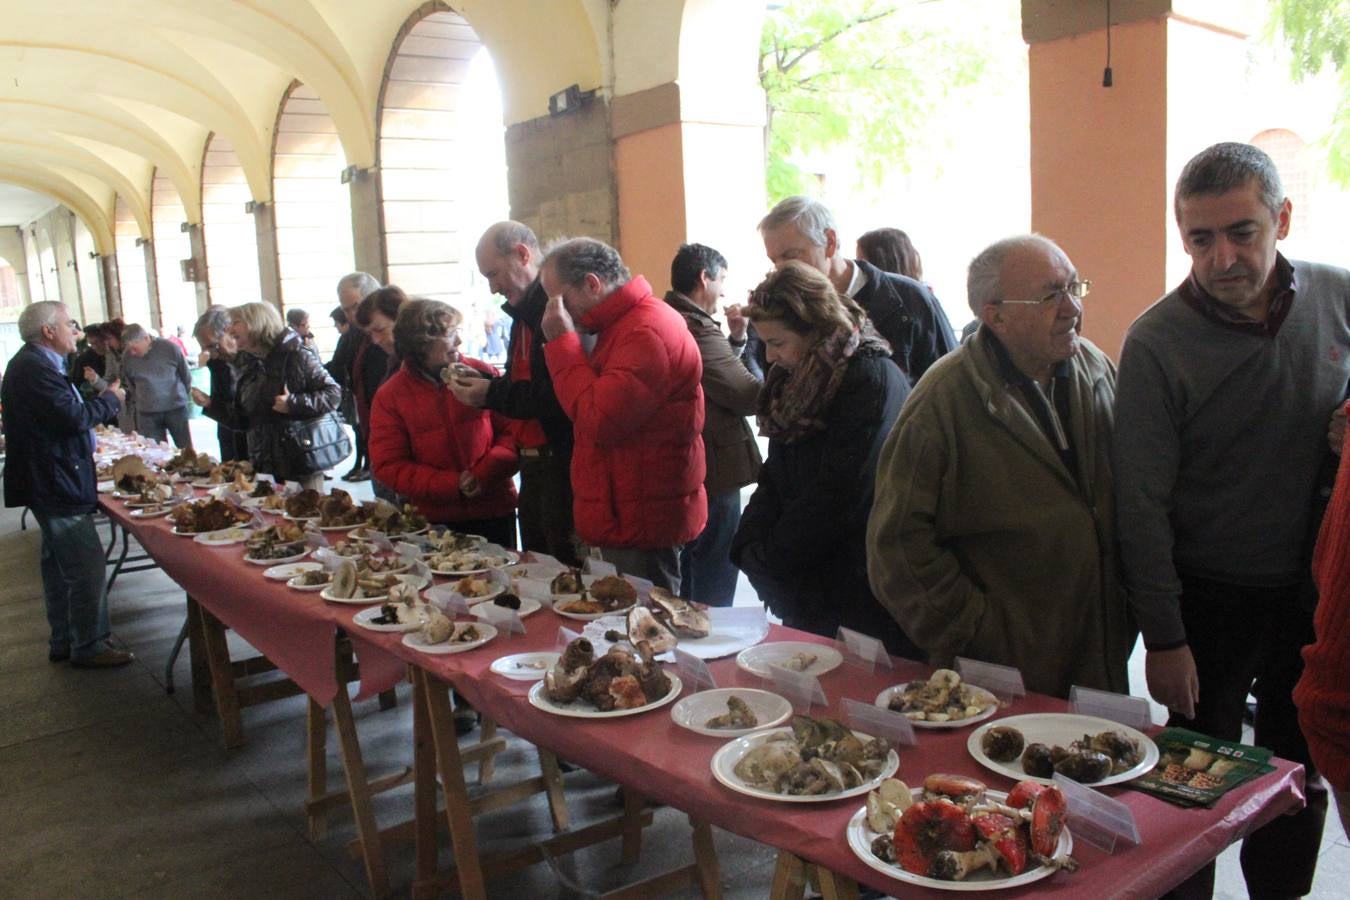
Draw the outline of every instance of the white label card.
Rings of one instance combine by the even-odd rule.
[[[1072,711],[1078,714],[1108,719],[1136,729],[1145,729],[1151,725],[1151,711],[1146,699],[1074,685],[1071,689],[1070,699]]]
[[[470,615],[470,608],[464,596],[454,591],[449,591],[443,597],[444,604],[443,611],[451,617]]]
[[[769,674],[768,681],[772,684],[775,690],[786,698],[797,712],[808,715],[813,704],[827,705],[827,700],[817,676],[807,673],[795,671],[770,663],[767,667]]]
[[[564,564],[551,555],[536,551],[528,551],[532,562],[548,567],[556,568],[561,571],[567,568]]]
[[[552,597],[550,590],[549,582],[537,579],[527,578],[517,578],[514,583],[515,592],[523,599],[533,599],[551,607]]]
[[[652,582],[646,579],[631,575],[625,575],[625,579],[633,585],[639,599],[645,598],[650,596],[651,591],[654,586]]]
[[[321,563],[326,571],[333,572],[340,566],[344,559],[343,557],[324,546],[317,550],[313,555],[313,559]]]
[[[381,534],[373,533],[365,539],[378,549],[385,552],[392,552],[394,548],[393,545],[387,537]]]
[[[525,627],[516,611],[508,608],[498,606],[489,601],[477,605],[474,609],[474,614],[507,635],[527,633]]]
[[[694,693],[706,689],[715,689],[717,685],[714,677],[704,660],[677,647],[674,652],[678,676],[683,683],[689,686]]]
[[[409,570],[409,574],[425,578],[428,584],[432,581],[433,574],[428,566],[424,562],[419,559],[412,566]]]
[[[913,746],[917,740],[911,721],[901,713],[863,701],[844,699],[842,705],[844,723],[852,729],[877,737],[882,737],[896,745]]]
[[[882,642],[878,639],[847,628],[838,628],[837,639],[843,654],[845,663],[871,673],[879,666],[888,669],[893,668],[890,658]]]
[[[417,545],[402,541],[392,544],[392,548],[398,557],[407,560],[416,560],[420,561],[422,558],[422,553],[420,549]],[[387,541],[384,535],[377,532],[379,536]]]
[[[1117,840],[1137,846],[1140,842],[1140,835],[1131,809],[1125,804],[1056,772],[1053,779],[1065,796],[1068,814],[1075,840],[1081,839],[1108,853],[1113,853]]]
[[[556,649],[561,652],[574,640],[580,637],[580,634],[564,626],[560,626],[558,630],[556,645]]]
[[[584,571],[597,577],[602,577],[615,575],[619,574],[617,568],[612,564],[600,559],[591,557],[587,559],[584,567]]]
[[[1020,670],[1012,667],[969,659],[957,656],[956,661],[956,668],[963,681],[985,688],[1000,698],[1012,698],[1025,696],[1026,692]]]
[[[304,532],[304,541],[307,546],[313,548],[329,548],[329,543],[326,535],[315,529],[307,527]]]

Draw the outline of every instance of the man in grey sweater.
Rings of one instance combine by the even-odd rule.
[[[1113,450],[1120,546],[1130,603],[1144,636],[1148,691],[1173,711],[1170,722],[1227,740],[1239,739],[1248,691],[1257,697],[1255,742],[1308,767],[1308,807],[1296,816],[1282,817],[1246,839],[1240,861],[1252,897],[1299,896],[1310,891],[1326,804],[1325,789],[1311,766],[1290,694],[1302,668],[1299,648],[1312,640],[1312,612],[1316,602],[1309,562],[1328,476],[1334,469],[1350,372],[1350,271],[1283,258],[1275,246],[1289,231],[1291,208],[1271,159],[1254,146],[1226,142],[1209,148],[1187,163],[1176,188],[1175,213],[1192,270],[1188,280],[1138,317],[1125,338],[1117,381],[1116,429]],[[1213,880],[1212,864],[1178,889],[1180,896],[1210,896]]]
[[[167,430],[177,447],[192,449],[191,435],[188,425],[188,402],[191,377],[186,358],[179,348],[169,340],[151,336],[141,325],[131,324],[123,332],[123,377],[135,398],[137,432],[162,442]]]

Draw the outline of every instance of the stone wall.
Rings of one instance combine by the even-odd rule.
[[[508,127],[506,134],[506,157],[509,176],[509,201],[512,217],[532,227],[543,242],[562,236],[591,236],[618,247],[617,195],[613,168],[608,105],[599,97],[572,113],[538,118]]]

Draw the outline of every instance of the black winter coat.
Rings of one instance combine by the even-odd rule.
[[[239,375],[238,364],[212,358],[205,364],[209,374],[209,389],[210,405],[204,408],[203,413],[217,422],[217,434],[222,460],[248,460],[247,425],[246,421],[235,421],[235,397]]]
[[[513,419],[539,421],[546,435],[549,447],[558,455],[570,457],[574,441],[572,421],[563,410],[556,396],[544,353],[545,341],[540,323],[548,299],[537,277],[529,288],[519,307],[503,304],[502,309],[512,320],[508,356],[504,374],[493,380],[488,390],[485,403],[486,407]],[[521,339],[524,326],[528,326],[532,333],[529,380],[511,381],[512,361]]]
[[[288,328],[263,360],[241,353],[244,364],[237,383],[236,412],[247,423],[249,456],[256,471],[271,474],[279,480],[297,480],[314,473],[299,466],[284,440],[287,423],[299,419],[312,419],[336,410],[340,401],[341,390],[315,355],[305,348],[298,334]],[[273,411],[273,402],[284,386],[290,395],[288,414]]]
[[[7,454],[4,479],[5,506],[27,506],[50,515],[66,516],[92,512],[98,499],[91,428],[114,420],[122,407],[114,394],[105,392],[82,402],[63,372],[57,370],[35,345],[25,344],[9,362],[0,389]]]
[[[888,613],[873,597],[867,575],[865,541],[879,452],[911,390],[901,370],[884,355],[862,351],[851,359],[842,383],[825,416],[826,428],[789,444],[772,438],[756,490],[745,509],[731,547],[731,560],[746,574],[763,602],[789,626],[833,638],[841,625],[880,639],[892,654],[923,659]]]
[[[918,281],[901,275],[885,272],[864,260],[853,260],[866,276],[866,283],[854,298],[869,316],[878,332],[892,345],[892,357],[913,386],[936,360],[956,347],[958,343],[945,313],[930,290]]]

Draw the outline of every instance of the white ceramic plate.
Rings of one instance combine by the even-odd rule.
[[[505,586],[499,582],[494,581],[490,581],[489,589],[484,593],[472,596],[468,595],[463,595],[466,603],[472,605],[490,600],[498,596],[504,592]],[[457,582],[450,582],[444,586],[451,589],[456,589]]]
[[[755,731],[780,725],[791,717],[793,711],[791,705],[785,698],[767,691],[743,688],[720,688],[693,694],[682,699],[671,709],[671,718],[678,725],[698,734],[724,738],[737,737]],[[710,728],[704,724],[711,718],[728,712],[728,699],[731,695],[737,697],[748,705],[758,721],[755,725],[744,729]]]
[[[302,560],[309,555],[309,550],[306,548],[300,552],[287,557],[265,558],[256,558],[248,555],[246,550],[244,558],[248,563],[258,565],[269,566],[281,564],[294,563]]]
[[[759,644],[767,636],[769,629],[769,622],[764,618],[762,629],[737,633],[719,633],[716,621],[712,622],[712,629],[709,635],[703,638],[679,638],[679,649],[705,660],[713,660],[736,654]]]
[[[977,715],[957,720],[937,721],[910,719],[914,728],[935,729],[952,729],[965,727],[989,719],[999,710],[998,698],[985,689],[970,685],[972,691],[982,704],[986,704],[985,709]],[[907,682],[887,688],[878,694],[874,701],[876,706],[888,709],[891,698],[900,695],[911,682]]]
[[[300,574],[290,578],[286,581],[286,585],[294,590],[305,592],[320,592],[325,590],[330,586],[331,581],[316,585],[311,585],[302,583]]]
[[[1046,878],[1056,871],[1046,866],[1038,866],[1025,870],[1017,876],[1009,876],[1000,871],[996,874],[986,868],[961,881],[951,881],[936,879],[911,873],[897,865],[885,862],[871,852],[871,843],[880,835],[867,825],[865,805],[855,813],[846,826],[846,834],[850,849],[864,864],[881,873],[902,882],[932,889],[954,891],[986,891],[1015,888]],[[1069,828],[1061,831],[1055,857],[1071,854],[1073,843]],[[987,790],[986,797],[999,802],[1006,802],[1006,793]],[[915,800],[921,796],[922,789],[914,789]]]
[[[1038,742],[1051,746],[1058,745],[1066,747],[1073,741],[1108,730],[1120,731],[1135,741],[1142,752],[1141,761],[1129,769],[1088,785],[1096,788],[1130,781],[1151,770],[1157,763],[1160,755],[1156,744],[1141,732],[1110,720],[1089,716],[1061,713],[1038,713],[1007,717],[990,722],[971,733],[967,741],[967,749],[977,762],[994,772],[1016,780],[1033,780],[1045,784],[1053,784],[1053,779],[1030,776],[1022,771],[1020,759],[1004,763],[990,759],[982,750],[982,737],[988,729],[997,726],[1016,727],[1023,735],[1027,745]]]
[[[194,542],[213,547],[226,546],[240,543],[247,539],[252,533],[248,528],[235,527],[216,531],[197,534],[194,538]]]
[[[319,562],[298,562],[275,564],[263,571],[264,577],[273,580],[286,581],[304,572],[315,571],[323,568]]]
[[[556,614],[565,618],[581,621],[593,621],[606,616],[625,616],[632,609],[635,603],[622,608],[596,613],[584,613],[570,612],[560,609],[558,605],[553,606],[553,610]],[[561,605],[565,605],[568,600],[555,601]],[[577,599],[574,595],[571,599]]]
[[[453,654],[475,649],[485,644],[497,636],[497,632],[494,626],[481,622],[474,622],[474,627],[478,629],[481,635],[478,640],[464,643],[450,643],[430,644],[426,643],[420,631],[409,632],[404,635],[402,642],[405,646],[430,654]]]
[[[522,619],[529,615],[538,611],[542,608],[542,604],[536,600],[528,598],[520,598],[521,605],[519,609],[515,611],[518,617]],[[480,617],[485,616],[482,611],[493,605],[490,601],[489,602],[475,603],[469,608],[471,612]]]
[[[358,586],[356,596],[348,598],[341,598],[334,596],[331,592],[331,584],[323,586],[320,593],[321,598],[327,601],[341,604],[360,605],[370,605],[383,603],[385,599],[385,594],[366,596]]]
[[[178,502],[176,498],[168,499],[170,500],[146,502],[135,499],[129,499],[125,502],[125,506],[129,509],[134,510],[159,506],[170,506],[174,505]],[[140,495],[134,495],[136,498]]]
[[[354,527],[348,526],[350,529],[348,536],[354,539],[367,539],[367,535],[378,533],[376,530],[367,525],[358,525]],[[382,534],[390,540],[397,540],[409,536],[425,533],[428,529],[430,525],[424,525],[420,528],[412,531],[398,531]]]
[[[712,773],[718,781],[735,792],[762,799],[791,803],[811,803],[826,802],[863,795],[874,789],[885,779],[895,774],[899,767],[899,756],[893,748],[889,753],[887,762],[879,775],[857,787],[831,794],[799,795],[779,794],[747,784],[735,774],[734,768],[747,753],[764,742],[771,735],[782,732],[791,733],[790,727],[759,731],[732,740],[719,749],[713,757],[711,763]],[[871,736],[854,730],[855,735],[864,742],[870,740]]]
[[[356,612],[352,620],[360,626],[372,631],[396,633],[401,632],[405,633],[415,631],[421,628],[421,622],[388,624],[378,623],[372,621],[381,615],[381,606],[373,606]]]
[[[190,482],[190,485],[195,488],[200,488],[207,489],[232,485],[232,482],[215,482],[202,478]]]
[[[558,661],[560,654],[556,652],[530,652],[510,655],[498,658],[490,666],[491,671],[509,679],[525,681],[539,681]]]
[[[167,505],[156,509],[152,507],[134,509],[128,514],[132,518],[143,519],[167,516],[172,510],[171,506]]]
[[[595,710],[586,700],[567,705],[558,704],[547,698],[544,693],[544,684],[541,679],[529,690],[528,699],[531,705],[541,710],[560,716],[578,718],[614,718],[640,714],[664,706],[677,698],[682,690],[682,682],[675,674],[667,670],[666,674],[671,682],[671,688],[667,695],[640,707],[629,709],[619,709],[607,711]]]
[[[511,568],[510,573],[513,578],[529,578],[537,580],[550,581],[558,574],[564,572],[566,568],[535,562],[533,563],[521,563]]]
[[[115,482],[111,480],[97,482],[97,492],[103,494],[110,494],[114,492],[116,488]]]
[[[320,530],[326,532],[351,531],[356,526],[351,523],[345,523],[347,524],[325,525],[316,525]]]
[[[503,568],[514,565],[519,560],[519,554],[513,551],[506,550],[504,554],[508,560],[503,566],[492,566],[484,565],[472,568],[459,570],[437,569],[430,569],[434,574],[450,577],[461,577],[476,574],[480,574],[494,568]]]
[[[833,647],[809,642],[773,642],[759,644],[742,651],[736,657],[737,666],[743,670],[762,677],[770,677],[769,665],[782,665],[798,653],[809,653],[817,658],[804,672],[818,677],[838,667],[843,662],[842,654]]]

